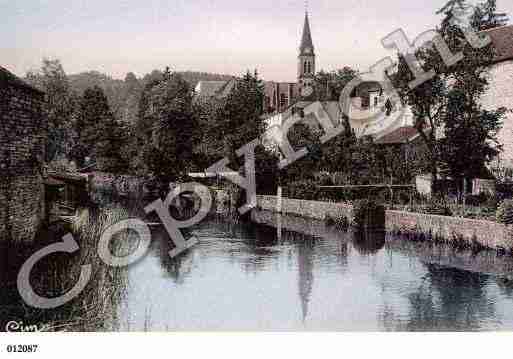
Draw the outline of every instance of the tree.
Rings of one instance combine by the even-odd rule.
[[[192,167],[195,129],[197,125],[192,109],[192,90],[187,82],[183,80],[179,74],[173,73],[167,68],[163,75],[161,80],[155,79],[151,84],[147,85],[141,100],[140,109],[139,128],[143,131],[140,138],[144,141],[142,155],[146,170],[156,177],[160,183],[183,180]]]
[[[287,182],[291,182],[299,180],[311,179],[316,172],[320,170],[320,162],[322,155],[321,144],[319,139],[320,137],[321,131],[303,122],[300,122],[295,124],[289,132],[287,136],[293,148],[307,148],[309,154],[289,165],[283,172],[283,177]]]
[[[44,112],[48,121],[48,133],[46,153],[47,157],[46,159],[49,163],[58,156],[68,155],[73,145],[73,118],[76,102],[76,97],[70,87],[68,79],[64,70],[59,60],[43,59],[41,69],[37,71],[31,71],[27,73],[27,80],[32,84],[45,92]]]
[[[338,101],[342,91],[347,84],[357,76],[357,71],[347,66],[335,71],[327,72],[323,70],[316,74],[314,85],[319,101]]]
[[[100,170],[113,173],[122,173],[126,172],[128,168],[128,164],[123,154],[124,145],[127,142],[129,133],[127,129],[128,125],[119,121],[113,116],[107,116],[105,120],[98,124],[98,133],[97,142],[94,146],[94,152],[98,161],[103,160]]]
[[[110,109],[107,98],[100,87],[95,86],[85,90],[83,95],[80,100],[75,128],[78,138],[77,145],[81,150],[76,152],[84,154],[88,156],[94,156],[97,142],[103,137],[103,126],[110,126],[106,124],[115,120]],[[83,162],[84,158],[77,158],[77,162]]]
[[[265,130],[265,123],[262,117],[263,113],[263,105],[264,93],[262,81],[258,77],[258,73],[252,74],[248,72],[243,78],[237,81],[234,88],[220,106],[216,112],[216,119],[214,129],[218,142],[223,144],[223,155],[234,161],[238,160],[235,154],[236,150],[244,145],[261,136]]]
[[[497,10],[496,0],[487,0],[484,2],[479,4],[476,8],[470,19],[471,25],[475,30],[479,31],[488,30],[497,27],[506,25],[508,22],[508,17],[506,13],[498,13]]]
[[[123,100],[122,113],[121,119],[125,122],[130,124],[134,124],[137,119],[138,107],[140,100],[141,94],[143,89],[139,81],[135,75],[131,72],[126,75],[124,83],[123,94],[122,93]]]
[[[404,57],[399,55],[398,69],[396,74],[392,76],[393,81],[404,104],[410,106],[412,112],[414,117],[414,125],[426,149],[426,158],[431,175],[433,179],[433,184],[432,193],[436,192],[436,180],[438,177],[438,170],[440,159],[440,152],[437,134],[441,129],[443,125],[443,113],[447,100],[447,82],[445,76],[437,71],[434,77],[413,89],[410,89],[409,84],[414,79],[414,75],[410,70]],[[435,67],[436,69],[436,60],[428,50],[418,50],[416,54],[424,71],[428,71]]]
[[[445,69],[451,82],[447,96],[446,108],[443,114],[444,130],[444,138],[440,140],[441,158],[449,173],[461,185],[464,179],[487,176],[485,166],[497,156],[502,149],[497,140],[497,134],[500,129],[506,110],[502,108],[490,111],[484,109],[481,105],[481,98],[487,90],[489,85],[488,76],[488,66],[494,60],[495,52],[492,44],[480,49],[474,48],[466,42],[461,28],[450,23],[451,13],[446,13],[440,28],[440,33],[454,52],[462,51],[464,59],[449,69]],[[498,26],[495,1],[490,0],[477,7],[471,17],[473,26],[478,30]],[[484,17],[475,14],[486,13]]]
[[[492,45],[481,48],[474,48],[467,42],[464,34],[459,25],[453,21],[455,12],[470,9],[465,0],[450,0],[437,14],[445,14],[437,33],[446,43],[453,53],[463,53],[463,59],[452,66],[447,66],[440,55],[434,47],[424,47],[415,52],[416,60],[412,60],[426,72],[434,69],[435,76],[413,89],[409,89],[409,84],[414,78],[404,57],[412,54],[399,55],[398,71],[392,77],[402,99],[412,110],[416,128],[427,149],[429,166],[433,181],[433,192],[436,192],[436,184],[439,168],[448,168],[448,172],[456,178],[470,178],[481,173],[483,168],[500,149],[497,145],[496,136],[504,110],[488,111],[483,110],[480,104],[480,100],[488,85],[487,75],[488,67],[493,59],[494,53]],[[481,24],[475,24],[479,29]]]

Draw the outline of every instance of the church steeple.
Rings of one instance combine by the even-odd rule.
[[[306,10],[304,23],[298,59],[298,81],[301,97],[304,99],[310,98],[313,94],[313,84],[316,71],[316,60],[315,51],[312,39],[308,10]]]
[[[300,46],[300,55],[304,55],[308,54],[309,55],[314,54],[314,48],[311,33],[310,25],[309,20],[308,11],[305,12],[305,17],[303,30],[301,43]]]

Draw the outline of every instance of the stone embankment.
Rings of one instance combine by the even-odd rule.
[[[504,251],[513,252],[513,228],[495,222],[467,219],[456,217],[442,216],[387,210],[385,219],[386,231],[394,233],[421,235],[431,238],[467,245],[473,247],[482,247]],[[346,204],[281,198],[281,213],[320,220],[324,220],[328,217],[334,218],[345,217],[351,224],[353,217],[353,206]],[[263,210],[277,212],[280,205],[276,196],[258,196],[257,201],[258,207]]]

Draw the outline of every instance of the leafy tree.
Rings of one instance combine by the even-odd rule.
[[[444,128],[444,137],[441,141],[441,158],[450,175],[461,184],[463,179],[486,176],[485,166],[495,157],[499,154],[502,149],[496,137],[507,109],[501,108],[491,111],[483,109],[480,100],[489,87],[488,74],[488,66],[493,60],[495,52],[492,44],[481,49],[476,49],[466,42],[463,33],[459,27],[450,23],[451,13],[446,13],[440,28],[440,33],[454,52],[462,51],[464,59],[452,67],[445,70],[451,83],[447,96],[447,105],[443,114]],[[496,10],[495,1],[491,0],[478,6],[471,17],[472,23],[476,30],[498,26],[498,17],[494,15]],[[482,12],[486,13],[485,17],[475,15]]]
[[[327,72],[322,70],[316,74],[314,85],[319,101],[338,101],[342,91],[347,84],[357,76],[357,71],[347,66],[335,71]]]
[[[498,13],[497,10],[496,0],[486,0],[485,2],[481,3],[476,7],[475,11],[472,15],[470,21],[473,28],[478,31],[488,30],[497,27],[506,25],[508,22],[508,17],[506,13]]]
[[[320,162],[322,155],[321,144],[319,140],[321,132],[310,125],[300,122],[294,125],[288,134],[288,138],[292,146],[296,149],[306,147],[309,153],[307,155],[291,164],[283,171],[283,177],[288,183],[302,179],[311,179],[316,172],[320,170]]]
[[[163,75],[162,80],[155,79],[152,84],[146,86],[146,91],[141,100],[139,126],[142,131],[143,146],[142,157],[146,169],[162,183],[183,180],[192,167],[194,142],[194,132],[196,127],[196,120],[193,115],[192,104],[192,91],[188,83],[182,79],[180,75],[170,72],[168,67]]]
[[[433,179],[438,178],[438,171],[440,160],[440,150],[437,134],[443,129],[443,112],[447,102],[447,82],[445,77],[441,73],[437,71],[434,77],[413,89],[410,89],[409,84],[415,78],[410,70],[404,57],[400,55],[399,60],[397,73],[392,76],[395,85],[403,102],[410,107],[414,117],[414,126],[417,130],[426,149],[426,158],[429,170]],[[422,62],[418,65],[425,71],[430,71],[436,64],[436,58],[433,58],[432,53],[424,49],[417,52],[417,58]],[[436,181],[433,181],[433,192],[436,192]]]
[[[213,130],[216,136],[216,140],[223,145],[223,154],[235,162],[237,158],[235,151],[239,148],[255,139],[260,137],[265,132],[265,123],[262,117],[263,111],[263,104],[264,94],[262,81],[258,77],[257,73],[253,74],[247,72],[245,76],[237,82],[234,88],[215,112],[216,120]]]
[[[414,78],[403,56],[399,55],[398,72],[392,77],[403,101],[411,107],[414,117],[415,125],[426,147],[429,166],[433,179],[433,190],[436,191],[436,180],[440,168],[447,168],[448,173],[456,178],[472,177],[479,175],[484,167],[500,149],[497,145],[496,135],[505,110],[485,111],[480,104],[480,99],[488,87],[487,72],[494,55],[493,45],[475,49],[467,41],[460,27],[452,21],[456,8],[465,10],[469,8],[465,0],[451,0],[437,13],[445,15],[437,31],[447,44],[453,53],[463,52],[464,58],[454,65],[448,67],[434,47],[424,47],[416,52],[417,64],[425,71],[435,70],[435,76],[413,89],[409,89],[409,84]],[[479,28],[480,24],[473,24]]]
[[[102,130],[103,124],[112,121],[114,117],[111,111],[107,98],[102,89],[98,86],[94,86],[94,87],[86,89],[80,100],[76,123],[76,131],[79,144],[89,156],[94,153],[95,147],[102,135]]]
[[[50,162],[58,156],[66,156],[73,145],[73,116],[75,109],[76,101],[76,97],[71,88],[66,74],[59,60],[43,59],[41,70],[27,73],[27,80],[32,84],[45,92],[44,112],[48,121],[48,135],[46,152],[47,156],[46,160]]]
[[[117,120],[114,116],[109,116],[103,122],[99,123],[97,142],[94,147],[94,151],[97,159],[107,159],[100,170],[115,173],[123,173],[127,171],[128,167],[127,158],[123,156],[123,150],[128,138],[127,124]]]
[[[134,124],[137,120],[138,108],[143,87],[135,75],[131,72],[126,75],[124,83],[123,94],[123,105],[120,111],[121,113],[121,119],[125,122],[130,124]]]

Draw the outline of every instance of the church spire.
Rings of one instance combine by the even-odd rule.
[[[305,18],[302,37],[300,48],[300,54],[302,54],[309,53],[309,54],[313,53],[314,49],[309,22],[308,10],[306,7],[305,12]]]
[[[313,89],[312,85],[315,77],[316,69],[316,58],[312,39],[307,4],[305,3],[306,8],[305,11],[305,17],[302,37],[299,50],[298,63],[298,81],[301,97],[304,99],[312,98],[313,93]]]

